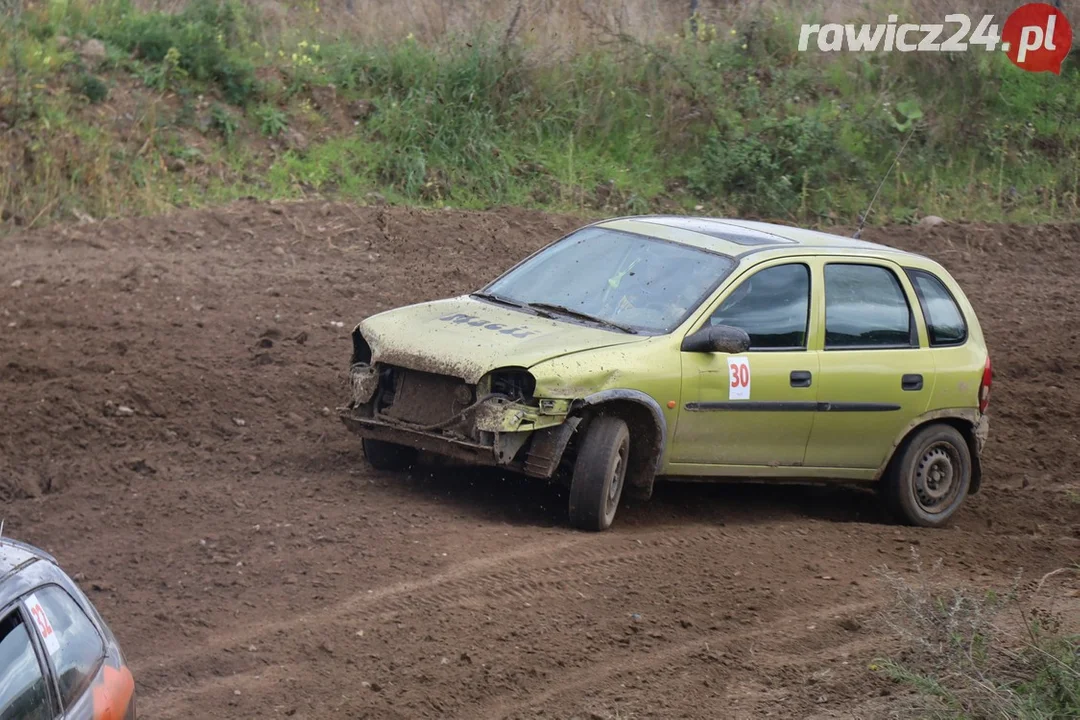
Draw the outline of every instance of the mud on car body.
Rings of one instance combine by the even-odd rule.
[[[90,601],[48,554],[29,545],[0,537],[0,717],[4,720],[135,720],[134,680],[114,636]]]
[[[537,252],[475,294],[393,309],[370,317],[355,326],[349,376],[352,396],[340,416],[362,438],[366,457],[377,469],[406,469],[421,451],[568,483],[572,524],[599,531],[610,526],[624,491],[648,499],[656,477],[864,483],[876,487],[903,521],[931,527],[944,524],[981,482],[980,453],[988,431],[990,360],[975,313],[957,283],[938,262],[886,246],[803,229],[739,220],[649,216],[604,221],[580,229]]]

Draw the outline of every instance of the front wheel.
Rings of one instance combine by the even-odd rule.
[[[415,464],[417,457],[417,451],[409,447],[378,440],[363,438],[362,443],[364,454],[371,466],[377,470],[395,471],[406,470]]]
[[[903,444],[899,454],[885,476],[883,490],[889,505],[900,518],[909,524],[927,527],[939,527],[945,525],[958,509],[969,492],[972,475],[972,461],[969,446],[960,432],[950,425],[936,424],[920,430]]]
[[[613,522],[625,482],[629,452],[629,433],[626,423],[618,418],[600,416],[589,423],[579,448],[572,475],[569,503],[570,524],[580,529],[594,531],[606,530]]]

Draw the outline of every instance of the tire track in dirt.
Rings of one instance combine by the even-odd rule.
[[[212,636],[204,649],[218,649],[245,644],[258,636],[289,631],[308,624],[313,619],[326,620],[339,618],[359,609],[371,614],[420,613],[477,598],[499,599],[509,597],[529,599],[531,592],[551,588],[567,588],[586,573],[592,574],[625,566],[657,553],[685,550],[730,537],[729,533],[706,531],[688,537],[670,536],[671,529],[661,528],[641,537],[627,538],[628,551],[614,553],[611,538],[603,535],[569,535],[557,541],[547,539],[495,555],[468,560],[455,567],[426,578],[404,581],[356,593],[333,605],[283,621],[255,624],[229,632]],[[569,559],[536,567],[514,567],[503,570],[497,568],[510,563],[521,563],[542,555],[547,556],[571,550]],[[182,656],[172,655],[147,658],[141,662],[148,666],[159,664],[166,658],[177,660]],[[186,657],[198,655],[197,651],[191,651]]]
[[[708,632],[693,640],[643,654],[630,649],[609,660],[571,669],[545,683],[545,689],[524,697],[498,698],[484,707],[471,708],[455,716],[463,718],[492,720],[533,716],[520,714],[541,706],[547,706],[557,698],[563,701],[581,696],[585,691],[606,689],[620,675],[654,672],[662,668],[678,667],[698,652],[713,657],[726,652],[740,651],[755,640],[781,633],[789,640],[796,641],[812,637],[814,626],[807,623],[824,621],[839,614],[863,612],[878,607],[877,601],[860,601],[826,608],[808,613],[798,610],[770,620],[766,626],[739,632]],[[146,705],[154,718],[190,717],[191,708],[212,703],[203,701],[216,694],[259,693],[263,688],[293,680],[296,673],[286,665],[267,665],[223,677],[212,677],[182,688],[171,689],[149,697]],[[843,645],[827,645],[827,655],[838,655],[852,648],[862,648],[872,641],[866,638],[857,638]],[[728,673],[734,675],[744,671],[733,669]]]
[[[662,564],[684,552],[712,548],[731,534],[703,528],[689,536],[674,536],[671,528],[663,527],[639,536],[573,535],[557,540],[548,539],[496,555],[473,559],[427,578],[400,582],[356,593],[338,602],[283,621],[252,624],[228,633],[210,635],[204,644],[185,652],[146,658],[135,663],[137,671],[157,675],[199,675],[208,653],[230,653],[218,672],[227,672],[234,664],[243,668],[254,660],[241,653],[230,652],[271,636],[311,628],[324,628],[343,618],[370,623],[445,612],[452,607],[469,608],[504,605],[509,601],[538,604],[544,597],[573,594],[585,597],[582,590],[619,572],[629,576],[632,567],[648,559]],[[153,693],[146,696],[145,705],[156,714],[156,709],[181,702],[186,692],[199,694],[204,683],[216,687],[220,677],[198,682],[187,690],[170,690],[166,702]],[[240,675],[253,675],[257,670],[240,669]]]
[[[219,650],[247,643],[260,636],[291,631],[308,624],[314,619],[327,620],[338,618],[371,605],[386,601],[389,608],[406,607],[410,601],[397,599],[402,595],[444,586],[458,587],[467,586],[471,576],[507,562],[527,559],[535,555],[575,544],[575,540],[571,538],[553,544],[548,540],[541,541],[496,555],[469,560],[451,569],[427,578],[404,581],[356,593],[330,607],[302,614],[291,619],[251,625],[226,633],[212,635],[206,644],[181,655],[172,654],[144,659],[139,663],[148,667],[161,666],[165,660],[177,661],[190,659],[202,654],[207,650]]]
[[[877,606],[872,600],[835,606],[809,613],[795,612],[770,620],[766,626],[748,631],[731,634],[717,633],[642,655],[634,653],[596,664],[584,670],[575,669],[552,681],[546,689],[524,698],[498,701],[487,707],[470,711],[469,716],[489,720],[502,720],[542,705],[549,705],[554,699],[580,696],[587,689],[608,687],[615,677],[624,674],[650,672],[686,659],[695,652],[713,653],[731,650],[755,639],[781,633],[788,637],[808,637],[807,622],[824,620],[839,613],[864,611]]]

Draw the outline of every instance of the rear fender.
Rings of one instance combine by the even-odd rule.
[[[981,487],[982,475],[981,452],[987,431],[986,423],[978,411],[972,408],[948,408],[923,414],[908,424],[895,440],[884,463],[879,467],[874,477],[875,481],[881,479],[898,456],[906,440],[924,426],[937,422],[943,422],[953,426],[964,436],[970,451],[972,462],[972,476],[969,494],[976,494]]]

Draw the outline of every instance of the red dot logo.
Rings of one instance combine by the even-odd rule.
[[[1060,75],[1061,65],[1071,48],[1072,40],[1072,28],[1062,11],[1047,3],[1030,3],[1022,6],[1011,13],[1005,22],[1001,38],[1007,55],[1012,62],[1022,69],[1033,72],[1052,72]]]

